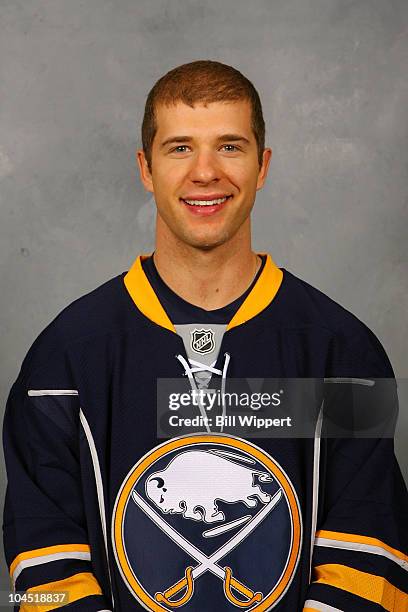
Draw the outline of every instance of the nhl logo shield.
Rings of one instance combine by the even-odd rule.
[[[194,352],[201,354],[205,354],[209,353],[213,351],[215,347],[214,331],[210,329],[205,329],[196,329],[191,332],[191,347]]]
[[[138,461],[125,478],[116,499],[112,524],[112,543],[120,573],[131,594],[146,609],[152,611],[169,611],[179,608],[187,612],[233,611],[238,608],[261,612],[273,609],[285,594],[293,578],[299,559],[302,536],[302,520],[296,491],[280,465],[262,449],[243,439],[221,434],[196,434],[173,439],[156,447]]]

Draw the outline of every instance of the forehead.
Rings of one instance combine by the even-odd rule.
[[[234,133],[238,132],[250,139],[254,139],[251,122],[251,107],[249,101],[245,100],[231,102],[212,102],[205,105],[199,102],[192,107],[181,102],[169,106],[159,105],[156,109],[156,117],[157,129],[155,141],[159,143],[169,135],[184,135],[199,138],[207,138],[216,137],[222,133]]]

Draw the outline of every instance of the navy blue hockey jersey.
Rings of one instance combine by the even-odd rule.
[[[325,438],[318,435],[302,438],[246,438],[207,429],[181,436],[157,437],[157,379],[182,379],[201,386],[206,375],[228,387],[229,379],[312,378],[347,380],[393,378],[393,371],[381,344],[367,327],[338,304],[285,269],[279,269],[268,255],[260,276],[220,336],[217,357],[205,359],[215,340],[205,329],[191,331],[195,358],[188,352],[180,330],[173,324],[148,280],[138,257],[131,268],[69,305],[37,338],[25,359],[8,398],[3,433],[8,482],[4,515],[4,546],[13,589],[30,593],[67,593],[66,611],[96,612],[141,610],[199,612],[246,611],[408,611],[408,514],[407,491],[394,454],[392,438]],[[44,606],[21,605],[21,611],[52,610],[60,605],[51,601]]]

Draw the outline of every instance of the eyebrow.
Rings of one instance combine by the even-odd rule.
[[[240,141],[245,143],[250,144],[249,140],[243,136],[238,134],[224,134],[216,138],[217,142],[224,141],[236,142]],[[160,148],[164,148],[167,145],[173,143],[190,142],[194,139],[190,136],[171,136],[161,143]]]

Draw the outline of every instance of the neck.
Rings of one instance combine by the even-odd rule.
[[[236,236],[225,244],[206,250],[170,240],[157,240],[154,256],[154,262],[159,273],[164,282],[176,293],[185,300],[207,310],[213,310],[227,305],[242,295],[252,282],[261,264],[261,260],[251,248],[249,231],[246,236]]]

